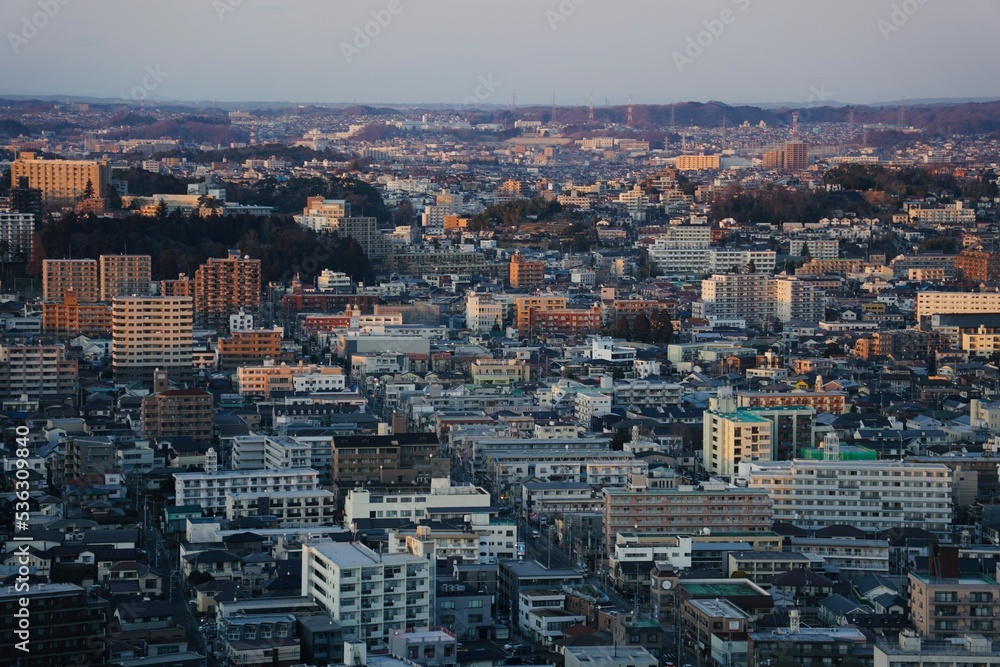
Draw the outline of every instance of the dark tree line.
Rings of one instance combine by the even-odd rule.
[[[628,341],[656,344],[668,344],[673,334],[673,325],[669,312],[660,308],[649,313],[640,313],[631,318],[624,315],[620,315],[612,332],[614,337],[624,339]]]
[[[541,221],[550,218],[562,212],[562,206],[555,200],[550,201],[538,196],[530,199],[519,199],[505,203],[492,205],[482,212],[470,218],[469,227],[473,230],[485,230],[496,224],[503,226],[516,226],[531,217]]]
[[[153,279],[174,279],[180,272],[191,276],[208,257],[224,257],[229,249],[238,249],[243,254],[261,260],[263,284],[276,280],[288,280],[293,273],[299,273],[304,281],[308,281],[325,268],[344,272],[356,279],[370,281],[373,275],[369,260],[353,238],[321,237],[287,218],[240,215],[203,217],[176,213],[167,216],[145,217],[135,214],[113,219],[71,213],[42,226],[36,236],[36,253],[26,270],[29,275],[39,275],[42,258],[96,258],[102,254],[149,254],[152,258]]]

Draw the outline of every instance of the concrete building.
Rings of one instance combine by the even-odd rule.
[[[238,391],[241,395],[249,395],[269,398],[272,392],[318,392],[341,391],[345,389],[346,379],[340,367],[327,367],[299,362],[299,364],[290,366],[283,363],[276,365],[266,360],[262,366],[239,366],[236,375]]]
[[[490,331],[495,326],[503,326],[503,315],[504,308],[503,304],[494,299],[493,295],[471,292],[466,299],[466,327],[477,333]]]
[[[1000,313],[1000,292],[917,292],[915,311],[915,316],[918,322],[924,318],[934,315],[981,313]]]
[[[519,289],[530,290],[541,286],[544,281],[545,266],[543,262],[527,260],[520,253],[515,253],[511,258],[509,266],[509,284],[514,289]]]
[[[99,259],[100,289],[100,300],[109,301],[118,296],[146,296],[150,294],[151,278],[151,255],[101,255]]]
[[[26,262],[32,257],[33,237],[35,226],[35,215],[31,213],[16,212],[0,210],[0,260],[4,262]]]
[[[659,659],[642,646],[567,646],[563,649],[564,661],[564,667],[620,667],[624,665],[630,665],[634,667],[658,667]]]
[[[831,628],[799,627],[793,631],[788,628],[781,628],[770,631],[748,633],[748,667],[790,667],[810,664],[819,665],[828,660],[833,664],[845,667],[866,667],[871,664],[873,650],[867,635],[859,629],[851,627]]]
[[[692,534],[704,531],[742,531],[750,533],[769,531],[772,523],[771,498],[763,489],[738,488],[717,482],[704,482],[699,487],[681,486],[675,489],[661,489],[638,491],[616,488],[604,488],[605,544],[609,552],[613,550],[618,532],[658,533],[668,535]]]
[[[13,664],[19,662],[26,667],[48,665],[105,664],[108,633],[107,602],[91,597],[85,589],[73,584],[63,583],[32,583],[17,587],[12,585],[0,590],[0,616],[9,619],[8,629],[0,640],[0,649],[6,657],[3,661]],[[19,650],[16,645],[22,641],[14,632],[19,610],[28,610],[30,621],[28,628],[30,635],[28,652]]]
[[[218,338],[217,349],[220,370],[224,372],[232,372],[243,366],[255,366],[262,365],[267,359],[276,360],[282,357],[282,350],[283,328],[277,327],[270,329],[231,330],[230,336]]]
[[[918,633],[925,639],[938,640],[961,637],[967,634],[976,634],[996,642],[1000,633],[1000,587],[995,579],[986,575],[960,572],[958,565],[958,549],[954,547],[941,547],[935,546],[930,556],[930,572],[909,571],[909,615]]]
[[[802,142],[786,142],[782,156],[783,162],[783,168],[787,171],[801,171],[806,169],[809,163],[808,152],[808,145]]]
[[[261,260],[240,257],[238,250],[230,250],[226,258],[210,258],[196,270],[194,281],[194,313],[196,321],[201,325],[222,332],[229,332],[229,316],[243,310],[254,312],[260,309],[262,296],[261,289]]]
[[[532,312],[539,311],[561,310],[566,308],[568,302],[566,296],[549,295],[516,297],[514,301],[516,326],[520,335],[525,335],[530,331]]]
[[[212,394],[196,389],[177,389],[149,394],[143,398],[141,412],[143,438],[159,438],[188,437],[199,443],[209,443],[213,435],[213,419],[214,411]]]
[[[744,460],[767,462],[772,460],[773,456],[771,421],[749,410],[736,408],[736,400],[730,388],[721,388],[718,398],[710,399],[709,408],[703,412],[703,452],[702,465],[709,474],[730,479],[734,476],[740,462]]]
[[[909,631],[904,631],[900,634],[898,643],[890,643],[884,640],[875,643],[872,667],[911,667],[915,665],[935,665],[939,667],[965,667],[969,665],[980,667],[1000,667],[1000,650],[994,646],[994,640],[977,634],[968,634],[939,641],[927,641]]]
[[[244,493],[227,493],[225,500],[225,518],[230,521],[251,517],[275,517],[283,527],[299,527],[313,525],[334,525],[337,512],[336,497],[331,491],[316,488],[291,491],[273,491],[265,494],[255,491]]]
[[[818,322],[825,319],[826,297],[825,292],[812,283],[804,281],[794,277],[783,277],[775,280],[776,317],[786,323],[796,319],[808,322]]]
[[[110,305],[103,303],[81,303],[75,291],[65,290],[61,301],[42,302],[42,332],[49,335],[67,337],[79,334],[106,335],[112,330],[112,310]]]
[[[389,635],[388,643],[389,647],[389,654],[397,658],[406,660],[407,664],[418,665],[422,667],[452,667],[457,664],[458,656],[456,636],[452,631],[441,627],[433,627],[423,628],[411,627],[404,630],[393,630]]]
[[[91,259],[47,259],[42,262],[42,277],[43,299],[47,301],[62,301],[65,291],[72,290],[76,295],[80,302],[91,303],[99,301],[98,261]]]
[[[823,461],[797,459],[792,461],[741,464],[738,476],[747,480],[750,490],[766,491],[773,499],[774,520],[791,523],[812,530],[834,525],[849,524],[868,532],[910,527],[920,528],[944,537],[950,535],[952,516],[952,471],[941,464],[889,461]]]
[[[676,167],[678,171],[688,171],[719,170],[721,155],[715,155],[681,155],[676,158]]]
[[[193,340],[193,302],[191,297],[116,297],[112,305],[112,364],[116,381],[122,383],[141,381],[151,383],[154,372],[158,369],[167,372],[171,380],[180,383],[190,382],[193,378],[192,358]]]
[[[46,404],[62,403],[67,398],[75,399],[78,388],[78,361],[65,358],[65,348],[61,345],[20,345],[0,344],[0,397],[8,399],[26,396],[30,400],[36,400]]]
[[[257,470],[221,470],[214,472],[180,472],[174,474],[175,488],[175,501],[177,505],[192,505],[199,506],[208,513],[221,514],[226,510],[226,496],[253,492],[259,494],[274,492],[313,490],[318,488],[318,472],[312,469],[293,469],[281,470],[259,469]]]
[[[350,634],[372,646],[388,643],[391,633],[413,627],[430,626],[434,606],[432,598],[435,589],[433,561],[407,554],[379,554],[359,543],[336,543],[329,541],[315,541],[303,543],[301,560],[302,572],[302,595],[316,602],[343,628],[345,635]]]
[[[29,187],[41,190],[43,204],[50,208],[70,207],[75,205],[88,189],[88,184],[96,198],[106,198],[110,181],[110,170],[107,160],[94,161],[88,160],[53,160],[37,158],[33,152],[21,152],[11,165],[11,181],[18,184],[20,178],[27,178]]]

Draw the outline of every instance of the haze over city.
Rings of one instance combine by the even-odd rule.
[[[21,39],[25,21],[41,9],[38,0],[9,0],[0,7],[0,24],[9,31],[0,59],[5,72],[0,93],[23,95],[123,96],[142,80],[147,65],[166,73],[150,97],[165,100],[408,103],[460,103],[472,94],[481,75],[503,84],[484,102],[505,105],[513,95],[526,104],[584,104],[592,91],[599,103],[623,104],[630,94],[637,103],[720,100],[729,103],[805,103],[818,89],[827,100],[849,103],[889,102],[901,98],[981,98],[1000,95],[1000,83],[994,75],[1000,44],[992,35],[1000,21],[1000,2],[977,0],[957,4],[911,0],[907,2],[758,0],[686,2],[572,0],[396,1],[348,2],[258,0],[54,1],[59,19],[47,21],[26,41]]]

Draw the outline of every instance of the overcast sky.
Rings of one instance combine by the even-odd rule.
[[[999,0],[530,0],[1,0],[0,21],[5,37],[0,49],[0,94],[55,94],[199,101],[224,101],[509,103],[513,93],[520,104],[583,104],[592,90],[596,104],[624,104],[630,94],[637,103],[720,100],[728,103],[783,102],[806,105],[832,100],[853,103],[948,97],[1000,97]]]

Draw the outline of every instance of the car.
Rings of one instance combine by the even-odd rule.
[[[540,531],[536,529],[533,529],[531,533],[533,538],[537,538],[536,539],[540,537]]]
[[[509,642],[504,645],[503,649],[509,652],[514,652],[524,648],[524,645],[520,643]]]

